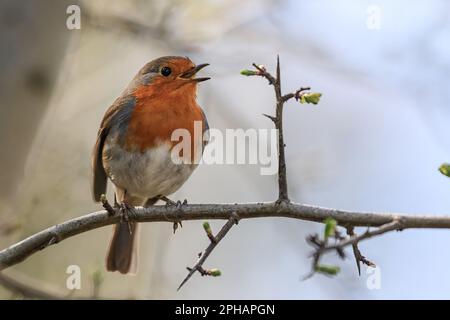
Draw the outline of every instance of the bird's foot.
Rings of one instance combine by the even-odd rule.
[[[166,209],[167,208],[172,206],[176,206],[177,204],[178,203],[174,201],[165,196],[160,196],[159,199],[165,202]]]
[[[133,211],[133,207],[129,205],[125,202],[120,202],[122,203],[115,203],[116,211],[116,215],[117,213],[120,217],[120,223],[127,223],[130,235],[131,233],[132,235],[132,227],[130,219],[130,215]]]
[[[184,199],[182,203],[180,200],[177,201],[175,205],[176,205],[179,215],[182,215],[182,210],[184,205],[185,206],[188,204],[187,199]],[[173,227],[173,231],[174,235],[176,231],[178,228],[178,224],[181,228],[182,227],[182,223],[181,219],[176,219],[178,220],[174,222]]]
[[[116,210],[110,204],[107,199],[106,195],[104,194],[102,194],[100,198],[100,200],[104,209],[107,211],[109,216],[112,216],[116,214]],[[115,204],[116,206],[116,202],[115,200]]]
[[[161,200],[166,202],[166,208],[169,208],[174,206],[176,207],[179,214],[180,215],[181,215],[183,206],[187,205],[187,199],[184,199],[182,203],[180,200],[176,201],[176,202],[164,196],[163,196],[159,198],[161,199]],[[173,232],[175,233],[178,228],[178,226],[182,227],[182,223],[181,219],[177,218],[173,223]]]

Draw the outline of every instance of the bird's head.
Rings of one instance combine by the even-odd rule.
[[[181,90],[184,92],[190,92],[195,93],[197,83],[211,79],[208,77],[195,77],[198,72],[209,64],[203,64],[195,65],[189,58],[174,56],[165,56],[154,60],[146,64],[139,72],[135,79],[141,87],[143,85],[165,92],[173,92]]]

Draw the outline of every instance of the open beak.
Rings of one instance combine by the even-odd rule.
[[[180,78],[197,82],[200,82],[205,81],[210,79],[210,77],[194,78],[193,78],[196,74],[198,72],[205,67],[209,65],[210,64],[206,63],[204,64],[200,64],[186,71],[180,75]]]

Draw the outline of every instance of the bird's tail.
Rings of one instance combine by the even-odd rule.
[[[106,269],[111,272],[118,271],[123,274],[130,274],[132,275],[137,273],[138,259],[139,235],[139,227],[138,223],[132,222],[122,222],[115,225],[114,228],[113,235],[110,242],[106,259]],[[142,199],[135,198],[131,198],[130,201],[132,205],[142,205]],[[144,206],[146,207],[152,205],[158,201],[157,197],[152,199],[148,199]]]
[[[126,222],[122,222],[115,225],[113,235],[111,239],[106,259],[106,269],[111,272],[118,271],[123,274],[136,274],[137,270],[137,260],[139,236],[138,235],[140,229],[137,223],[133,222],[128,223]]]

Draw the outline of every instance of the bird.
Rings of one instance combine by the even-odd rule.
[[[135,206],[150,206],[163,199],[168,204],[174,204],[168,197],[184,184],[198,165],[198,161],[208,140],[207,134],[209,127],[204,111],[196,102],[197,84],[210,79],[209,77],[196,77],[197,72],[210,64],[206,63],[195,65],[188,57],[166,56],[152,60],[143,66],[122,93],[106,111],[100,125],[92,156],[92,194],[94,202],[100,202],[106,193],[108,179],[113,183],[116,206],[125,214]],[[122,219],[114,227],[106,258],[106,270],[112,272],[117,271],[123,274],[137,274],[137,264],[139,233],[138,223]],[[177,141],[172,141],[172,133],[178,129],[185,130],[192,137],[188,143],[191,150],[182,149],[180,153],[173,155]],[[194,137],[195,123],[200,123],[202,135]]]

